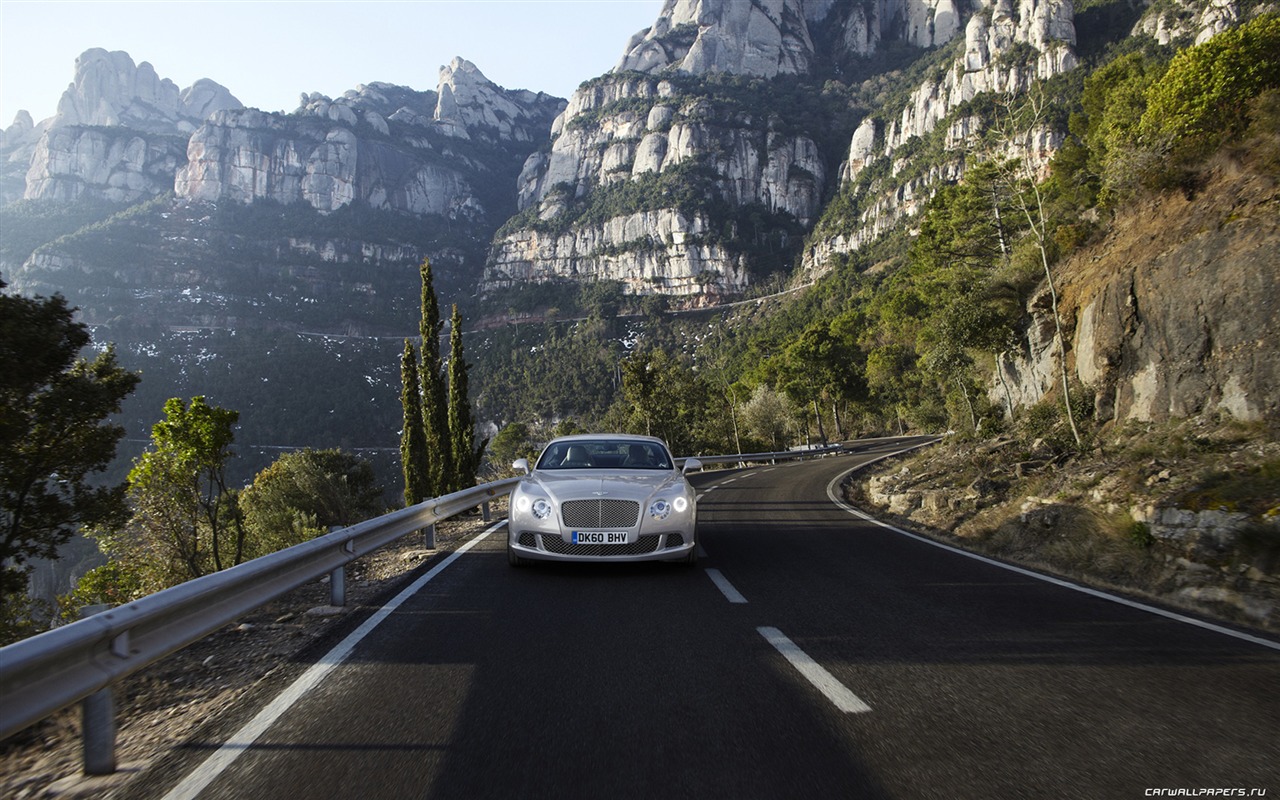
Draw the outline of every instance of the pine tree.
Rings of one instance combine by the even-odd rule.
[[[427,479],[428,496],[437,496],[447,493],[453,481],[451,473],[453,464],[448,427],[447,391],[442,373],[439,339],[442,327],[429,258],[424,260],[420,268],[422,285],[420,333],[422,338],[420,376],[421,385],[422,425],[426,446]]]
[[[459,491],[474,485],[474,477],[479,465],[474,440],[474,421],[468,398],[468,366],[464,359],[462,336],[462,319],[456,303],[452,306],[450,343],[450,358],[448,366],[449,388],[448,423],[453,461],[451,491]]]
[[[414,505],[429,497],[427,482],[427,446],[422,423],[423,415],[417,351],[410,340],[406,339],[401,364],[403,421],[400,448],[404,486],[404,497],[406,506]]]

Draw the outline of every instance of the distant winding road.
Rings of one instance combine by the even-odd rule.
[[[886,441],[838,458],[692,476],[701,491],[699,532],[705,555],[696,570],[665,564],[508,568],[500,528],[424,579],[336,664],[321,661],[306,684],[267,712],[247,708],[236,722],[168,757],[128,790],[134,797],[323,798],[1143,798],[1161,791],[1240,790],[1239,796],[1280,796],[1280,646],[1200,627],[1003,568],[867,522],[833,503],[827,487],[855,466],[903,445]]]

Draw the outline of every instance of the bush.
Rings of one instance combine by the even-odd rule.
[[[1193,164],[1225,143],[1239,138],[1249,126],[1251,101],[1267,90],[1280,87],[1280,14],[1266,14],[1176,55],[1162,78],[1147,93],[1147,106],[1139,124],[1139,135],[1154,145],[1168,149],[1175,167]]]

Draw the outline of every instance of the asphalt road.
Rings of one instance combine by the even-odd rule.
[[[886,446],[839,458],[695,476],[701,490],[699,534],[706,555],[695,569],[668,564],[508,567],[500,529],[452,562],[369,632],[352,651],[254,738],[221,750],[222,740],[197,741],[152,780],[157,796],[215,752],[226,769],[203,768],[199,798],[810,798],[1142,798],[1157,790],[1234,790],[1280,796],[1280,651],[986,564],[863,521],[830,502],[827,484]]]

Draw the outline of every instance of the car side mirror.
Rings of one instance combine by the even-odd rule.
[[[527,458],[522,458],[515,460],[512,464],[512,468],[525,474],[529,474],[530,470],[529,463]]]
[[[695,470],[701,470],[703,465],[701,461],[695,458],[690,458],[685,461],[682,470],[682,474]]]

